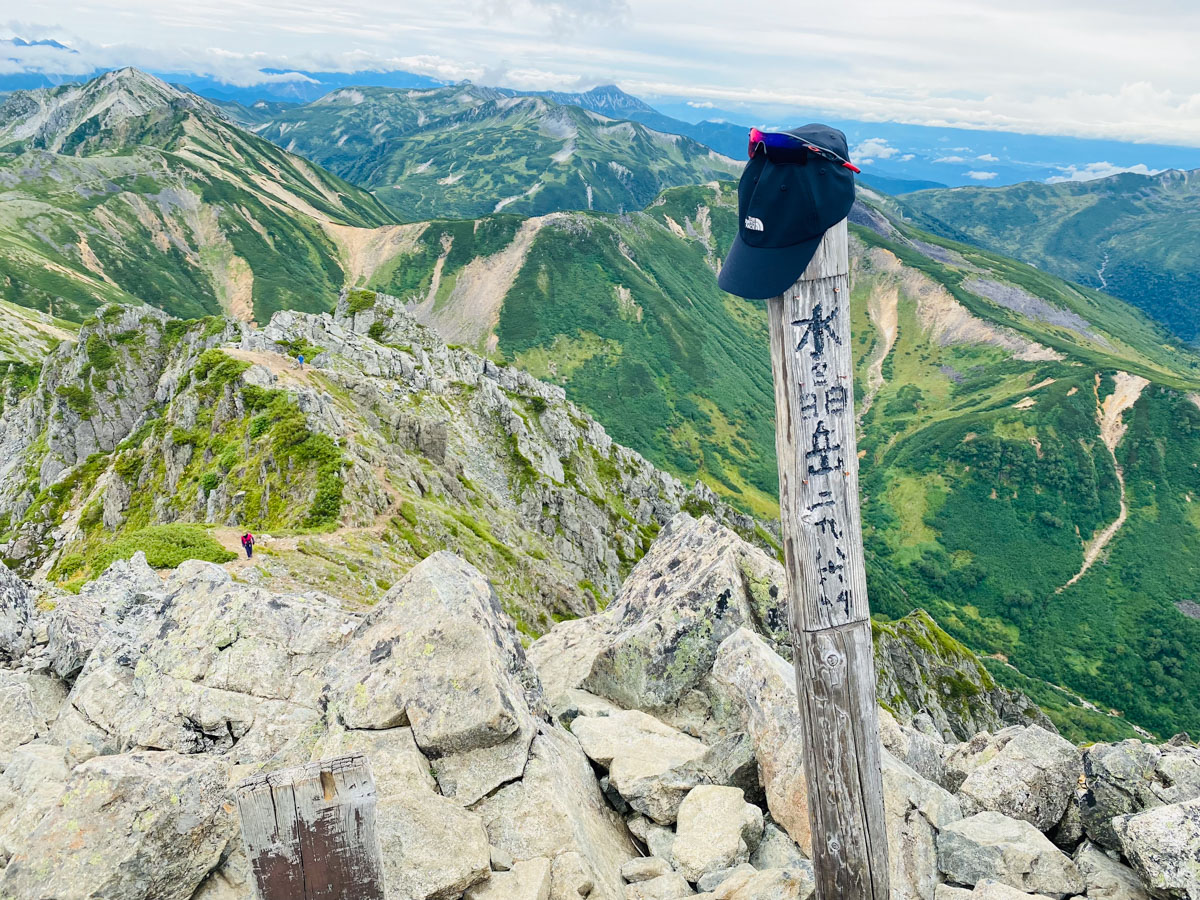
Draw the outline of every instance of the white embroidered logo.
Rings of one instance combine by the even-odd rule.
[[[744,229],[762,232],[764,228],[763,222],[759,219],[751,216],[747,216],[744,221]]]

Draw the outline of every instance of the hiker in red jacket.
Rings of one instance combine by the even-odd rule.
[[[254,537],[250,532],[246,532],[241,539],[241,543],[246,553],[247,558],[251,558],[255,541]]]

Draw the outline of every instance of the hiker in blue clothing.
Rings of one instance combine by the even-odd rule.
[[[302,352],[297,355],[297,367],[302,369],[304,364],[305,358]]]

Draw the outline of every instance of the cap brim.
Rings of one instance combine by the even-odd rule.
[[[824,235],[822,234],[808,240],[782,248],[757,248],[746,244],[739,233],[735,238],[718,277],[718,285],[726,292],[749,299],[767,299],[781,295],[799,279],[813,257]]]

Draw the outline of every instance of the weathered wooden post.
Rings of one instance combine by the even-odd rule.
[[[257,900],[385,900],[379,840],[375,829],[376,792],[369,765],[362,754],[351,755],[257,776],[241,781],[236,790],[244,844],[254,877]]]
[[[858,468],[853,401],[848,272],[847,225],[845,219],[827,231],[802,277],[782,295],[767,301],[777,416],[776,429],[782,530],[790,597],[790,621],[799,698],[818,900],[889,900],[888,873],[875,676],[859,509]]]

